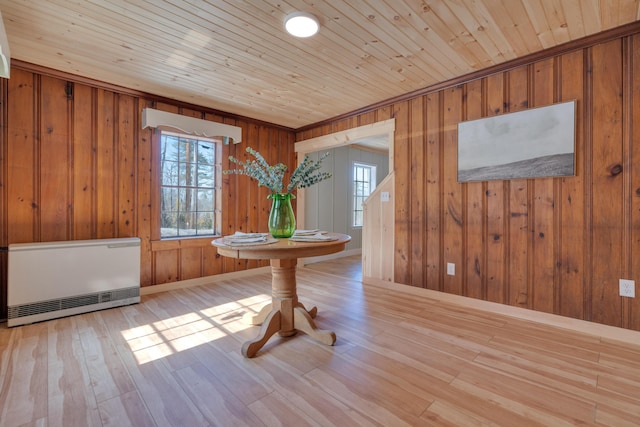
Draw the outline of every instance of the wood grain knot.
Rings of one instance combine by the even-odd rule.
[[[611,166],[610,165],[609,169],[611,176],[616,176],[623,172],[623,168],[621,164],[616,164]]]
[[[455,222],[457,225],[462,226],[463,221],[461,216],[458,212],[456,208],[450,200],[448,203],[448,210],[452,218]]]

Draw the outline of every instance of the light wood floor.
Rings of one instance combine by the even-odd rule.
[[[317,271],[349,278],[354,280],[361,281],[362,279],[362,256],[359,254],[339,258],[328,261],[305,264],[305,267]]]
[[[317,326],[335,331],[338,338],[335,347],[320,345],[302,333],[290,338],[273,337],[254,359],[244,359],[239,352],[244,341],[255,336],[259,327],[247,327],[240,319],[245,312],[256,311],[270,299],[270,274],[261,273],[253,277],[145,296],[140,304],[14,328],[0,327],[0,425],[5,426],[332,426],[411,426],[432,425],[455,426],[493,425],[508,426],[555,426],[582,425],[640,426],[640,342],[617,341],[448,303],[418,290],[407,292],[322,273],[318,267],[298,269],[298,290],[302,303],[318,306]]]

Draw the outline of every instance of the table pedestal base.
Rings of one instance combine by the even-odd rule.
[[[260,332],[255,339],[245,342],[242,347],[242,354],[248,358],[253,357],[276,332],[283,337],[293,336],[299,331],[304,332],[316,340],[327,345],[333,345],[337,339],[335,333],[317,328],[313,320],[318,312],[315,306],[309,311],[298,301],[295,276],[297,259],[271,259],[272,279],[272,303],[265,306],[257,315],[244,317],[248,322],[254,325],[262,325]]]

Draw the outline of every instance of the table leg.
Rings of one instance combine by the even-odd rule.
[[[259,325],[263,324],[266,318],[272,310],[273,304],[269,303],[260,309],[259,313],[255,314],[251,313],[246,313],[243,317],[243,321],[248,324],[253,325]],[[311,318],[315,318],[317,314],[317,307],[314,307],[308,311],[302,303],[298,302],[297,308],[299,307],[306,311],[311,317]]]
[[[294,322],[296,329],[304,332],[319,342],[326,345],[333,346],[336,340],[336,336],[334,332],[325,330],[321,330],[317,328],[312,318],[308,312],[300,307],[296,307],[294,310]]]
[[[317,307],[314,307],[309,310],[307,310],[303,304],[299,302],[298,303],[297,307],[299,307],[301,308],[309,314],[311,318],[315,318],[317,314]]]
[[[265,320],[272,310],[272,303],[269,303],[262,307],[258,314],[254,314],[250,312],[245,314],[243,317],[243,321],[251,325],[259,325],[263,324]]]
[[[272,303],[263,307],[257,315],[245,315],[244,319],[255,325],[262,323],[261,330],[255,339],[245,342],[242,348],[242,353],[245,357],[252,358],[276,332],[281,336],[286,337],[295,335],[298,330],[306,333],[321,343],[328,345],[334,345],[336,338],[335,334],[330,331],[319,330],[313,320],[318,312],[315,306],[309,311],[298,300],[297,294],[296,275],[297,259],[271,259],[272,279]]]
[[[271,311],[263,323],[259,334],[255,339],[245,342],[242,347],[242,353],[246,358],[251,358],[264,346],[271,336],[280,330],[280,318],[281,316],[279,311]]]
[[[270,261],[272,273],[272,300],[273,310],[278,310],[281,314],[281,318],[279,335],[285,337],[295,335],[296,331],[294,327],[293,310],[298,304],[296,278],[297,259],[274,259]]]

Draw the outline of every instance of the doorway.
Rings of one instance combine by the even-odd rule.
[[[294,147],[300,162],[306,154],[313,158],[315,153],[330,151],[338,154],[339,159],[331,159],[336,162],[336,167],[345,168],[351,168],[351,161],[359,156],[374,159],[388,158],[388,164],[384,165],[378,181],[384,179],[385,175],[393,173],[393,146],[395,126],[395,118],[384,121],[322,136],[297,142]],[[314,205],[316,210],[322,208],[326,210],[327,206],[334,203],[333,197],[337,197],[344,203],[346,192],[339,189],[315,186],[308,189],[299,189],[298,194],[296,217],[300,228],[309,228],[308,222],[314,222]],[[352,235],[354,239],[347,246],[345,253],[335,255],[338,257],[361,252],[360,236],[364,229],[352,228],[349,219],[345,217],[340,221],[336,221],[335,227],[330,230]],[[344,182],[340,185],[353,186],[352,182]],[[318,200],[328,200],[327,203],[315,202]],[[342,171],[341,176],[352,175]],[[350,211],[344,210],[346,216],[350,216]],[[327,187],[335,184],[328,182]],[[386,157],[380,157],[382,152]],[[335,225],[331,221],[327,224]]]

